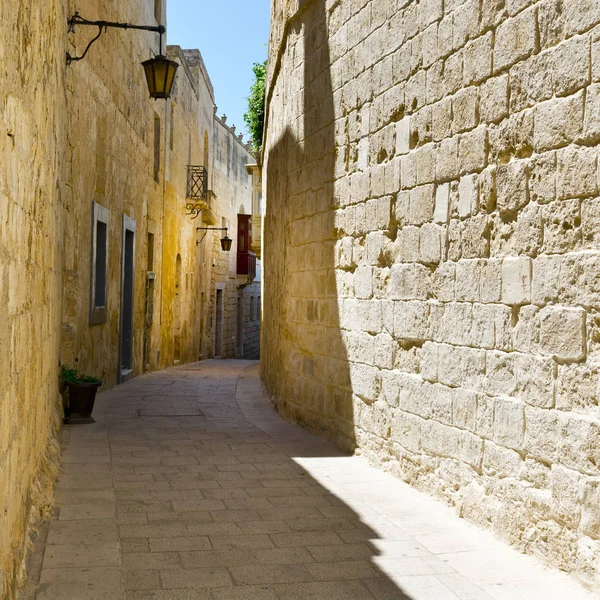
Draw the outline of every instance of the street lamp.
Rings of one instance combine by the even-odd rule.
[[[229,238],[227,233],[229,228],[202,227],[204,228],[197,228],[197,231],[204,231],[204,237],[196,243],[198,244],[202,243],[202,242],[206,236],[208,231],[225,231],[225,235],[220,241],[222,250],[225,252],[229,252],[231,250],[233,239]]]
[[[162,25],[156,26],[145,26],[114,22],[102,21],[91,21],[83,18],[77,11],[68,21],[69,31],[75,33],[75,25],[98,27],[98,34],[90,42],[82,55],[76,58],[67,52],[67,65],[83,60],[92,46],[100,37],[105,29],[110,28],[141,30],[155,32],[160,35],[160,50],[157,56],[142,63],[144,68],[151,99],[168,99],[171,94],[176,72],[179,66],[177,62],[170,60],[163,55],[163,36],[166,32],[166,28]]]

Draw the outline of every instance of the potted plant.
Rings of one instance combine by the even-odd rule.
[[[73,419],[76,421],[89,423],[94,422],[91,417],[98,388],[102,385],[102,381],[95,377],[80,374],[76,369],[69,369],[64,366],[61,367],[60,379],[68,389],[69,393],[69,397],[68,404],[65,408],[65,423],[70,423]]]

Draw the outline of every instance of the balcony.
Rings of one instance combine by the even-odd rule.
[[[216,200],[217,200],[216,194],[211,190],[208,190],[206,195],[205,206],[202,217],[203,223],[210,226],[214,226],[217,222],[217,215],[216,210],[217,204]]]
[[[194,165],[188,165],[186,204],[187,215],[195,219],[202,214],[203,222],[208,225],[215,225],[217,221],[216,208],[216,196],[213,191],[208,189],[208,171],[204,166]]]
[[[238,252],[237,257],[237,275],[239,276],[246,277],[252,281],[256,278],[256,262],[257,260],[255,252]]]

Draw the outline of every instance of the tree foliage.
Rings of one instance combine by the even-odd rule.
[[[249,131],[253,148],[255,155],[259,156],[262,150],[262,144],[265,119],[265,100],[266,90],[267,60],[263,63],[256,63],[252,66],[255,78],[251,88],[251,92],[248,98],[248,110],[244,115],[244,119]]]

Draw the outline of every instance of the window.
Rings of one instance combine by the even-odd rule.
[[[249,319],[250,321],[254,320],[255,314],[255,297],[251,297],[250,302],[250,312]]]
[[[160,24],[162,21],[162,0],[154,0],[154,12],[156,21]]]
[[[154,180],[158,183],[160,180],[160,165],[161,145],[160,141],[161,133],[161,121],[159,117],[155,113],[154,122]]]
[[[260,321],[261,311],[261,297],[259,296],[257,297],[256,310],[256,314],[255,319],[256,321]]]
[[[92,230],[91,263],[90,308],[90,325],[96,325],[105,323],[107,319],[107,284],[108,262],[108,252],[109,210],[93,201],[92,206]]]

